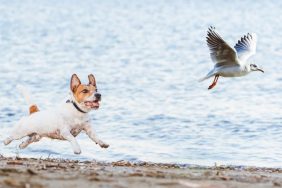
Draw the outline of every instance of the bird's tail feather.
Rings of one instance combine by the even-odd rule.
[[[204,77],[199,79],[198,82],[201,82],[209,78],[211,76],[206,76]]]
[[[214,70],[211,70],[206,76],[198,80],[200,82],[204,81],[205,80],[210,78],[216,74]]]

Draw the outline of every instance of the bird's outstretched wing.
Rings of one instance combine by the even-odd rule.
[[[244,63],[246,62],[246,60],[256,53],[256,49],[257,37],[255,33],[249,34],[248,32],[248,34],[241,38],[241,40],[238,40],[238,42],[235,46],[234,48],[236,49],[238,56],[239,60]]]
[[[214,27],[210,27],[207,33],[207,38],[206,36],[207,42],[207,44],[210,50],[210,54],[211,58],[216,65],[215,64],[216,67],[227,66],[231,66],[238,65],[237,56],[235,50],[231,47],[221,38],[217,32],[215,32],[215,28]]]

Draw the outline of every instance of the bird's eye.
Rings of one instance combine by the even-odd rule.
[[[88,93],[90,91],[86,89],[85,89],[81,91],[83,92],[81,93]]]

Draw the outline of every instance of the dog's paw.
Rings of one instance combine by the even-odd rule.
[[[97,144],[99,144],[101,148],[108,148],[109,146],[110,145],[101,141]]]
[[[12,139],[10,138],[6,138],[4,141],[4,145],[7,145],[11,143],[12,141]]]
[[[73,152],[75,153],[73,154],[77,154],[77,155],[81,154],[81,150],[77,150]]]
[[[27,146],[24,142],[20,144],[19,147],[21,149],[23,149],[27,147]]]

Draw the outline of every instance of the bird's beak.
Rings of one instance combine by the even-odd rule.
[[[263,70],[258,68],[257,71],[259,71],[263,73],[265,72]]]

